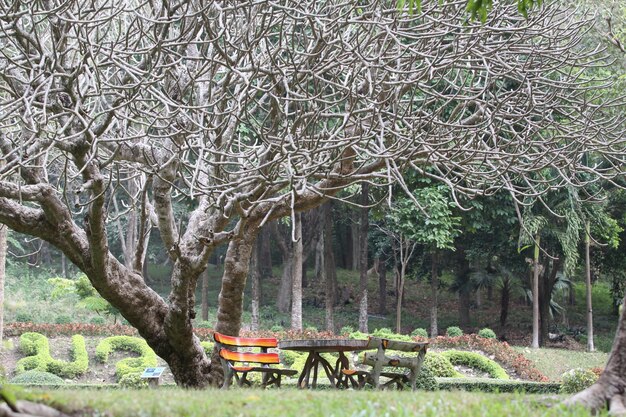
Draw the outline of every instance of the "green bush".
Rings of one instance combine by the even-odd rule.
[[[26,371],[16,376],[10,380],[10,383],[17,384],[23,384],[46,385],[61,385],[65,384],[64,380],[58,376],[48,372],[43,371],[29,370],[31,371]]]
[[[463,332],[459,327],[455,326],[450,326],[452,327],[448,327],[446,331],[446,335],[450,337],[455,337],[462,336],[463,334]]]
[[[343,326],[340,331],[339,334],[342,335],[348,335],[354,332],[355,331],[354,327],[350,326]]]
[[[72,338],[72,346],[70,356],[71,354],[72,361],[70,362],[52,359],[48,364],[48,371],[61,377],[68,378],[74,378],[85,373],[88,368],[88,354],[86,348],[84,336],[79,335],[74,335]]]
[[[88,355],[83,337],[79,335],[72,336],[72,347],[70,353],[72,360],[71,362],[53,359],[49,352],[49,346],[48,339],[44,335],[33,332],[26,332],[20,338],[20,350],[28,356],[17,362],[16,369],[16,373],[20,373],[31,370],[52,373],[60,377],[67,378],[74,378],[85,373],[88,368]]]
[[[498,364],[494,361],[484,356],[474,352],[453,350],[449,350],[441,353],[441,355],[449,360],[454,365],[461,365],[480,370],[486,373],[493,378],[500,379],[509,379],[509,377],[505,370]]]
[[[55,321],[56,324],[67,324],[72,323],[72,318],[66,315],[58,315],[60,316],[56,316]]]
[[[411,336],[395,333],[387,328],[380,328],[382,329],[377,329],[371,334],[375,337],[394,340],[403,341],[414,342]]]
[[[416,328],[411,332],[411,336],[415,337],[416,336],[422,337],[424,338],[428,338],[428,334],[425,328]]]
[[[145,340],[137,337],[125,336],[114,336],[103,339],[96,348],[96,356],[97,360],[103,363],[107,362],[109,356],[113,350],[122,350],[135,352],[141,355],[138,357],[123,359],[116,363],[116,376],[119,380],[123,376],[130,373],[141,373],[146,367],[157,367],[157,356],[153,350],[149,347]]]
[[[280,332],[284,331],[284,330],[283,326],[277,325],[273,325],[270,330],[273,332]]]
[[[430,352],[426,354],[424,361],[424,365],[428,367],[435,377],[461,378],[463,375],[456,371],[451,363],[448,359],[437,353]]]
[[[194,327],[199,328],[205,328],[210,329],[213,327],[210,321],[197,321]]]
[[[483,338],[492,339],[496,339],[496,335],[494,331],[488,328],[483,328],[478,332],[478,336]]]
[[[562,393],[571,394],[581,391],[587,388],[597,381],[598,377],[595,373],[590,370],[575,368],[564,373],[561,377],[562,381],[561,390]]]
[[[214,348],[214,343],[209,341],[201,341],[201,345],[203,348],[206,354],[210,356],[211,355]]]
[[[561,385],[557,383],[546,383],[527,381],[499,380],[488,378],[437,378],[438,386],[440,390],[454,390],[473,391],[501,393],[508,393],[545,394],[555,394],[560,392]]]
[[[122,376],[119,380],[119,385],[124,388],[130,388],[134,389],[139,388],[147,388],[148,384],[147,380],[141,377],[141,373],[129,373]]]
[[[416,388],[420,390],[430,391],[434,391],[438,389],[438,384],[432,372],[428,367],[424,365],[421,368],[420,372],[417,376],[416,381]]]
[[[106,324],[106,320],[102,317],[94,317],[90,319],[90,323],[96,325],[102,325]]]
[[[287,367],[292,368],[293,364],[303,356],[306,358],[307,355],[304,353],[288,350],[280,350],[279,355],[281,363]]]
[[[16,314],[15,321],[18,322],[25,323],[34,321],[33,318],[32,314],[27,312],[19,312]]]

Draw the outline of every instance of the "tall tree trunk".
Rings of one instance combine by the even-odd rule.
[[[258,263],[259,267],[260,279],[263,280],[268,278],[272,276],[272,270],[271,247],[271,231],[269,225],[264,225],[261,230],[259,237],[258,252]]]
[[[290,312],[292,292],[293,255],[290,244],[287,243],[280,231],[276,222],[271,222],[271,233],[281,252],[283,267],[279,289],[276,301],[276,306],[281,313],[286,313]]]
[[[506,327],[508,315],[510,298],[511,292],[511,284],[509,278],[505,278],[502,287],[501,291],[500,308],[500,338],[506,341]]]
[[[538,234],[535,238],[533,265],[533,273],[532,288],[533,304],[532,302],[533,310],[532,339],[531,347],[537,349],[539,348],[539,335],[540,331],[539,324],[540,317],[539,302],[539,272],[540,266],[539,262],[540,248],[540,238]]]
[[[294,239],[293,246],[294,250],[292,270],[292,298],[291,321],[291,330],[301,331],[303,327],[302,322],[302,261],[303,253],[302,230],[302,216],[299,212],[294,214]]]
[[[207,267],[202,275],[202,283],[201,306],[201,319],[204,321],[208,321],[208,296],[209,274],[209,265],[207,262]]]
[[[253,249],[250,261],[249,273],[251,281],[252,296],[251,303],[251,331],[258,331],[260,327],[260,281],[259,283],[260,278],[258,250],[261,244],[257,241],[257,247]]]
[[[368,228],[369,224],[368,220],[369,210],[369,185],[366,181],[361,184],[362,189],[361,193],[360,226],[360,238],[358,246],[360,250],[359,262],[360,276],[360,292],[359,315],[359,332],[368,333],[368,277],[367,273],[368,269]]]
[[[335,265],[332,241],[333,229],[333,224],[331,216],[331,211],[332,207],[331,202],[327,202],[323,207],[323,219],[324,223],[323,234],[321,241],[322,245],[322,251],[320,271],[324,278],[325,292],[325,326],[327,331],[335,332],[334,317],[334,308],[337,296],[337,286],[335,272]]]
[[[431,286],[431,307],[430,316],[431,322],[430,337],[434,338],[438,336],[438,289],[439,285],[438,274],[438,254],[435,249],[431,254],[431,278],[430,282]]]
[[[585,249],[585,261],[586,283],[587,318],[587,350],[591,352],[595,351],[594,340],[592,296],[591,268],[590,251],[590,226],[588,221],[586,224]]]
[[[351,236],[351,246],[352,252],[350,257],[352,261],[350,269],[354,270],[358,270],[360,266],[360,244],[361,244],[359,232],[359,225],[355,220],[351,224],[351,230],[350,228]]]
[[[0,350],[2,350],[2,346],[4,325],[4,298],[5,276],[5,272],[6,258],[8,246],[7,241],[8,227],[0,223]]]
[[[61,276],[67,278],[67,263],[65,254],[61,253]]]
[[[397,293],[396,306],[396,332],[400,334],[402,331],[401,323],[402,309],[402,305],[404,289],[405,277],[405,266],[403,263],[399,272],[398,273],[398,277],[397,281],[398,283],[397,287],[398,289]]]
[[[386,308],[387,284],[386,279],[386,263],[387,262],[383,261],[379,263],[379,301],[378,314],[384,315],[387,313]]]

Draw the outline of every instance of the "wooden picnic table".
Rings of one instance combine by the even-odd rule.
[[[304,367],[298,379],[298,388],[305,388],[311,387],[316,389],[319,367],[321,366],[329,380],[332,388],[338,388],[341,386],[348,387],[348,378],[342,372],[343,369],[349,369],[349,361],[344,352],[365,350],[368,344],[368,340],[343,339],[327,339],[321,340],[311,339],[309,340],[287,340],[279,341],[278,346],[279,349],[290,350],[301,352],[307,352],[308,354]],[[338,353],[339,357],[333,367],[321,354],[324,353]]]

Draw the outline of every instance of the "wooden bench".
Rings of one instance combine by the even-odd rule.
[[[251,382],[247,378],[249,372],[258,372],[262,374],[262,388],[272,385],[280,387],[281,383],[281,378],[283,375],[290,376],[297,374],[297,370],[293,370],[274,368],[269,367],[272,364],[280,364],[278,353],[269,353],[268,348],[277,348],[277,340],[273,338],[248,338],[228,336],[215,332],[213,337],[217,347],[224,372],[224,382],[222,388],[227,389],[231,384],[233,376],[239,386],[251,386]],[[261,353],[247,352],[238,352],[232,348],[261,348]],[[259,364],[261,366],[248,366],[249,363]],[[235,365],[238,363],[244,363],[244,365]]]
[[[390,387],[394,385],[399,389],[403,389],[409,385],[414,391],[416,388],[416,380],[421,368],[427,349],[428,343],[407,342],[370,337],[366,349],[369,350],[376,350],[376,352],[365,352],[360,363],[370,366],[371,370],[344,369],[342,372],[350,381],[355,388],[363,388],[367,382],[378,389]],[[388,356],[387,352],[391,351],[414,352],[419,354],[413,357],[392,356]],[[408,373],[402,372],[383,372],[383,367],[402,368],[408,368]],[[389,379],[381,385],[380,380],[381,376]]]

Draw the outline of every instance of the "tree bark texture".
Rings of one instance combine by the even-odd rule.
[[[360,249],[359,258],[360,282],[359,325],[359,332],[368,333],[368,272],[368,233],[369,223],[368,219],[369,213],[369,184],[363,181],[361,193],[360,223],[359,231],[358,248]]]
[[[532,338],[531,347],[536,349],[539,348],[540,326],[539,291],[539,284],[540,270],[539,257],[540,253],[539,246],[540,242],[538,234],[535,238],[534,254],[533,261],[533,268],[532,291],[533,300],[532,305],[533,309]]]
[[[6,259],[8,247],[7,237],[8,233],[8,227],[0,224],[0,350],[2,350],[2,346],[4,326],[4,304],[6,265]]]
[[[438,272],[438,254],[434,250],[431,254],[431,278],[430,282],[431,286],[431,305],[430,318],[431,320],[430,337],[433,338],[438,336],[438,289],[439,285]]]
[[[251,259],[250,260],[249,273],[251,281],[251,323],[251,331],[258,331],[260,327],[260,269],[258,253],[259,253],[260,241],[257,241],[257,245],[252,251]]]
[[[302,229],[302,213],[296,213],[294,217],[294,236],[293,249],[294,247],[292,270],[292,299],[291,322],[291,330],[301,331],[303,328],[302,319],[302,284],[303,252]]]
[[[585,272],[586,282],[585,280],[586,288],[587,317],[587,350],[591,352],[595,351],[594,340],[593,312],[591,272],[590,243],[590,227],[589,222],[586,223],[585,246]]]
[[[208,321],[208,297],[209,275],[209,263],[206,268],[202,275],[202,283],[201,306],[201,319],[204,321]]]

